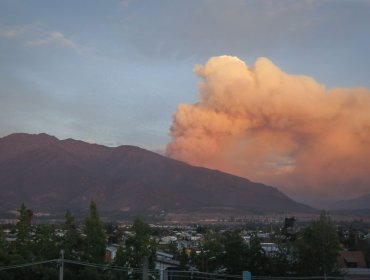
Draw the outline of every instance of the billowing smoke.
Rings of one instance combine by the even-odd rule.
[[[366,88],[335,88],[329,90],[310,77],[287,74],[266,58],[259,58],[253,67],[249,67],[238,58],[229,56],[212,57],[205,66],[197,65],[194,71],[201,79],[199,86],[199,101],[194,104],[179,104],[175,114],[171,131],[172,140],[167,147],[167,155],[194,165],[217,169],[254,180],[277,186],[294,197],[314,196],[343,198],[370,192],[370,90]]]

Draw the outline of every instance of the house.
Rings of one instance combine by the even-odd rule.
[[[365,268],[369,267],[367,265],[363,254],[362,251],[345,251],[341,252],[338,260],[339,266],[342,268]]]
[[[339,265],[343,274],[346,275],[346,279],[355,280],[359,280],[370,279],[370,269],[368,268],[366,263],[364,257],[363,253],[360,251],[343,251],[345,252],[341,252],[339,259],[338,258]]]
[[[116,255],[118,247],[118,245],[111,245],[106,247],[105,256],[105,260],[109,262],[111,262],[115,260]]]
[[[177,237],[173,236],[165,236],[161,238],[159,242],[159,245],[167,245],[173,242],[177,242]]]
[[[166,279],[168,279],[168,270],[174,269],[176,270],[180,264],[180,262],[176,260],[174,260],[174,255],[163,252],[157,250],[156,255],[155,269],[159,270],[160,274],[160,278],[161,280]]]
[[[267,242],[263,242],[265,243],[261,243],[261,247],[266,254],[270,256],[275,254],[279,252],[279,249],[277,244],[275,243]]]

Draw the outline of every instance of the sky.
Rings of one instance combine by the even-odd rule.
[[[298,184],[304,166],[292,175],[283,178],[267,175],[265,156],[274,157],[276,153],[264,152],[252,159],[263,165],[263,172],[257,171],[258,167],[248,168],[251,172],[240,171],[251,160],[242,153],[233,161],[241,163],[235,167],[212,166],[210,159],[190,159],[175,151],[180,135],[178,116],[186,104],[190,107],[207,104],[213,112],[219,110],[206,102],[203,84],[210,85],[212,73],[205,73],[208,63],[214,58],[236,57],[243,63],[250,73],[254,73],[259,61],[279,70],[271,73],[286,77],[301,75],[313,80],[310,86],[330,94],[338,88],[346,89],[344,95],[352,96],[353,89],[362,89],[355,106],[349,108],[350,112],[363,112],[351,118],[352,123],[360,119],[360,124],[369,126],[367,110],[370,82],[370,0],[285,0],[225,1],[221,0],[159,1],[115,1],[111,0],[53,1],[0,0],[0,137],[16,132],[39,133],[44,132],[62,139],[71,138],[111,146],[128,144],[135,145],[195,164],[217,168],[278,186],[294,197],[321,196],[325,199],[336,190],[320,191],[327,185],[340,185],[338,197],[354,196],[370,191],[370,179],[362,172],[369,167],[363,160],[363,155],[369,155],[369,148],[361,144],[354,165],[362,171],[341,181],[328,182],[327,176],[313,183],[309,180],[295,189],[291,186]],[[349,147],[345,153],[333,156],[326,162],[318,164],[312,158],[301,162],[313,161],[312,165],[329,166],[341,156],[347,156],[354,151]],[[298,158],[291,155],[293,150],[281,148],[278,153],[280,165],[281,158],[296,163]],[[332,147],[329,140],[314,151],[317,156],[324,147]],[[305,175],[321,178],[316,167]],[[347,104],[349,97],[338,102],[327,100],[323,103]],[[357,191],[350,190],[349,185],[360,181]],[[221,147],[224,154],[236,151],[224,148],[222,141]],[[344,136],[352,133],[348,127],[343,130]],[[197,150],[185,145],[193,155]],[[337,168],[330,169],[331,179]],[[229,78],[227,71],[221,71],[225,78]],[[358,145],[359,139],[347,145]],[[309,155],[311,151],[306,151],[299,156]],[[199,118],[191,121],[199,124]],[[311,103],[303,97],[302,102]],[[264,80],[271,81],[266,74]],[[296,149],[303,149],[301,143]],[[347,170],[346,164],[340,170]],[[325,130],[327,126],[317,126]],[[213,127],[218,126],[216,119]],[[311,187],[306,194],[304,190]]]

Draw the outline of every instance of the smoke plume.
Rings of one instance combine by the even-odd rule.
[[[249,67],[238,58],[229,56],[212,57],[204,66],[198,64],[193,71],[201,78],[199,85],[199,101],[194,104],[179,104],[171,128],[172,141],[167,146],[167,155],[194,165],[217,169],[253,180],[277,186],[294,197],[313,196],[327,198],[333,196],[337,198],[357,195],[370,192],[370,88],[341,88],[327,89],[310,77],[285,73],[266,58],[259,58],[253,67]]]

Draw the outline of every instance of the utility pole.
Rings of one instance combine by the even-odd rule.
[[[148,258],[149,257],[145,256],[143,258],[143,271],[142,280],[148,280]]]
[[[65,250],[61,249],[60,254],[59,272],[59,280],[63,280],[64,266],[64,251]]]

